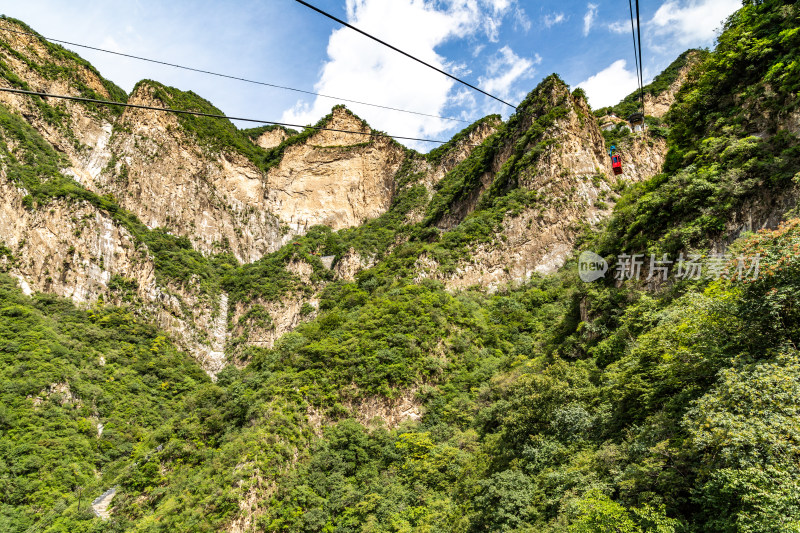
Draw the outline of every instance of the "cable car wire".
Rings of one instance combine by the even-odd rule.
[[[334,96],[327,95],[310,91],[245,78],[186,66],[154,59],[124,53],[87,45],[54,38],[41,36],[35,33],[20,31],[0,26],[0,31],[3,31],[40,38],[50,41],[101,52],[138,60],[185,70],[244,82],[259,85],[306,94],[335,100],[374,107],[383,109],[440,119],[468,123],[471,121],[458,118],[437,115],[414,111]]]
[[[517,107],[447,72],[408,53],[358,28],[333,15],[322,10],[302,0],[294,0],[299,3],[363,35],[397,52],[434,70],[493,99],[513,108],[516,109]]]
[[[634,58],[636,71],[637,83],[639,90],[639,97],[641,103],[642,101],[642,82],[641,73],[638,56],[638,50],[635,30],[634,23],[634,17],[632,0],[629,0],[629,5],[631,25],[633,43],[634,51]]]
[[[272,121],[212,114],[195,111],[151,106],[89,98],[40,92],[4,87],[0,87],[0,92],[3,92],[60,99],[105,105],[157,111],[219,119],[234,120],[282,126],[291,128],[308,129],[354,134],[373,137],[380,137],[443,144],[450,142],[439,140],[394,135],[372,132],[364,132],[316,126],[308,126]],[[593,144],[596,141],[574,133],[578,137]],[[477,147],[481,144],[464,144],[461,146]],[[566,132],[566,128],[557,127],[553,128],[558,131]]]
[[[639,72],[640,96],[641,97],[642,113],[644,116],[644,103],[643,80],[643,69],[642,52],[641,29],[639,13],[639,0],[635,0],[636,8],[636,26],[638,38]]]
[[[313,129],[321,131],[328,131],[354,134],[373,137],[379,137],[445,144],[450,141],[437,140],[370,132],[364,132],[316,126],[306,126],[281,122],[248,118],[236,117],[170,108],[166,108],[89,98],[32,91],[4,87],[0,87],[0,92],[14,93],[34,96],[54,98],[112,106],[118,106],[188,115],[200,116],[211,118],[241,121],[304,129]],[[478,146],[480,145],[466,144],[464,146]]]

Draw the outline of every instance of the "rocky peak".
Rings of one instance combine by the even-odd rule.
[[[342,106],[336,106],[327,119],[319,124],[325,128],[363,132],[365,135],[324,130],[313,133],[303,142],[287,146],[279,164],[269,170],[267,177],[267,202],[293,234],[302,234],[312,226],[322,224],[337,229],[358,225],[385,212],[391,204],[394,193],[394,177],[405,156],[405,149],[388,137],[367,135],[373,131],[364,122]]]
[[[315,146],[322,147],[348,146],[370,142],[372,130],[366,122],[356,116],[344,106],[339,105],[334,107],[328,119],[323,124],[324,130],[320,130],[309,138],[308,144]]]

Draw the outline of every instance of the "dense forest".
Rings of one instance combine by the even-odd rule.
[[[313,276],[327,281],[316,316],[280,338],[273,348],[241,347],[237,353],[244,366],[229,365],[212,380],[162,333],[126,309],[97,302],[85,310],[51,295],[24,296],[13,278],[0,274],[0,525],[2,531],[94,532],[221,531],[245,508],[259,531],[316,532],[505,531],[643,533],[749,533],[800,532],[800,226],[800,214],[789,208],[778,227],[733,236],[731,222],[745,205],[783,205],[800,187],[800,136],[788,126],[797,115],[800,95],[800,7],[791,1],[749,1],[726,22],[714,50],[704,53],[661,124],[669,150],[662,174],[623,189],[609,220],[583,232],[574,257],[556,273],[490,292],[479,287],[452,291],[436,280],[415,280],[413,262],[425,252],[445,269],[480,243],[493,243],[496,225],[539,198],[519,185],[521,173],[536,162],[549,127],[563,115],[562,102],[548,103],[542,96],[563,82],[553,75],[531,92],[514,115],[441,182],[428,205],[407,164],[399,173],[400,191],[390,211],[358,228],[337,231],[317,226],[295,242],[251,265],[239,265],[227,255],[204,257],[179,239],[148,229],[117,206],[110,207],[154,252],[162,275],[180,279],[200,272],[211,291],[223,289],[236,299],[272,297],[303,288],[279,267],[296,257],[314,265]],[[724,248],[727,259],[698,277],[653,282],[609,276],[589,284],[579,280],[577,255],[592,250],[612,264],[619,254],[711,257]],[[24,169],[34,163],[58,172],[58,156],[11,114],[2,110],[1,126],[31,144],[31,160],[4,162],[8,175],[29,187],[32,202],[45,205],[49,195],[78,194],[56,180],[40,181]],[[454,202],[476,186],[490,159],[509,139],[518,146],[470,215],[448,232],[435,225]],[[350,248],[373,251],[381,259],[350,282],[333,280],[318,259]],[[409,395],[423,415],[393,427],[352,417],[355,405],[389,403]],[[90,501],[111,486],[118,488],[111,519],[103,522],[91,512]],[[295,139],[287,141],[258,161],[266,167]],[[409,225],[407,213],[423,206],[422,221]],[[87,199],[109,208],[111,200],[94,195]],[[13,251],[2,247],[0,255],[14,262]]]

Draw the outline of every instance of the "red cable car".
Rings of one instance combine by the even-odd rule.
[[[615,175],[619,175],[623,173],[622,167],[621,164],[621,156],[619,155],[612,155],[611,160],[612,158],[612,168]]]
[[[619,175],[623,173],[622,165],[621,160],[621,155],[614,153],[615,146],[611,146],[610,153],[612,165],[612,169],[615,175]]]

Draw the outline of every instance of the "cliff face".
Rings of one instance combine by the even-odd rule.
[[[252,262],[273,251],[313,225],[326,224],[337,229],[357,225],[386,211],[393,200],[395,174],[405,156],[405,150],[389,139],[322,131],[287,146],[269,170],[258,165],[292,133],[282,129],[265,130],[246,148],[211,146],[171,114],[130,108],[120,112],[69,101],[39,101],[26,96],[1,93],[0,104],[23,119],[66,160],[61,171],[91,192],[108,197],[151,228],[166,228],[171,234],[187,237],[194,248],[206,254],[229,251],[241,262]],[[227,330],[227,302],[224,293],[199,289],[199,281],[173,282],[157,274],[148,247],[105,212],[90,203],[64,198],[33,209],[23,201],[28,191],[10,182],[2,173],[2,242],[15,253],[13,265],[5,258],[3,267],[14,274],[26,290],[49,292],[89,304],[101,296],[107,301],[123,301],[115,289],[122,279],[130,288],[125,299],[173,336],[212,373],[224,365],[224,347],[229,338]],[[114,100],[156,107],[170,106],[163,96],[190,96],[152,82],[141,82],[129,97],[74,54],[35,37],[4,32],[0,56],[5,78],[22,89]],[[347,110],[337,108],[324,126],[370,132],[369,128]],[[275,310],[278,335],[300,320],[297,305]],[[30,32],[29,28],[19,25],[19,31]]]
[[[274,250],[312,225],[325,224],[337,229],[357,225],[384,212],[392,202],[393,177],[404,156],[404,149],[389,139],[322,131],[285,149],[278,165],[266,172],[238,149],[211,147],[187,130],[175,115],[154,111],[128,108],[118,116],[71,102],[53,102],[64,115],[53,126],[26,96],[3,94],[0,101],[21,114],[53,145],[68,156],[71,164],[65,171],[92,192],[113,195],[123,207],[135,213],[149,228],[164,227],[177,234],[187,236],[195,247],[207,254],[229,249],[241,262],[251,262]],[[9,71],[31,90],[82,96],[90,89],[103,99],[125,99],[88,66],[78,63],[74,56],[59,54],[59,49],[36,38],[11,33],[3,35],[9,47],[0,51]],[[146,81],[139,84],[127,99],[128,103],[165,108],[169,105],[159,97],[161,86]],[[252,151],[258,158],[288,139],[283,128],[264,131],[252,144]],[[354,129],[367,133],[371,130],[345,109],[337,108],[326,126],[336,129]],[[48,79],[43,73],[51,65],[71,74]],[[188,94],[170,90],[172,96]]]
[[[311,226],[322,224],[337,229],[355,226],[386,211],[391,204],[394,191],[394,176],[403,160],[406,150],[387,137],[370,137],[371,130],[345,108],[336,108],[327,126],[333,129],[364,132],[364,135],[325,131],[321,131],[311,136],[305,143],[291,146],[285,152],[279,165],[269,171],[267,179],[268,189],[266,196],[267,205],[272,206],[280,220],[287,225],[291,233],[302,234]]]
[[[89,203],[70,200],[55,200],[40,209],[26,209],[23,199],[26,192],[7,181],[5,172],[0,172],[0,233],[3,245],[11,251],[13,258],[2,257],[0,269],[16,277],[25,293],[42,292],[68,297],[79,303],[89,304],[101,298],[110,303],[130,303],[135,305],[137,312],[170,333],[177,343],[192,354],[208,372],[213,374],[225,367],[224,349],[227,303],[224,294],[213,300],[188,286],[158,283],[152,256],[131,234],[108,215]]]
[[[230,249],[239,260],[245,262],[256,260],[282,243],[280,223],[264,204],[266,186],[264,174],[243,155],[234,151],[215,152],[205,148],[185,133],[174,115],[160,112],[130,108],[125,110],[115,124],[105,151],[99,158],[106,166],[92,181],[83,182],[90,190],[113,194],[125,208],[133,212],[149,227],[166,227],[176,234],[188,236],[195,248],[207,253]],[[155,95],[155,87],[145,83],[139,85],[129,99],[131,104],[160,107],[164,105]],[[81,169],[73,169],[74,173],[81,176]]]
[[[691,50],[686,53],[684,64],[678,70],[674,79],[667,88],[655,94],[649,93],[645,93],[644,97],[645,113],[652,116],[659,118],[663,117],[674,103],[677,93],[687,80],[690,71],[702,58],[702,53],[696,50]]]

